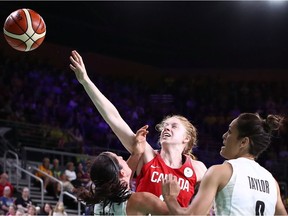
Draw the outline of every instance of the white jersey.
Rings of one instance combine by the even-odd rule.
[[[222,190],[217,193],[215,200],[216,215],[223,215],[227,216],[232,215],[244,215],[242,216],[257,215],[261,216],[264,215],[275,215],[275,208],[277,200],[277,189],[276,182],[274,178],[271,173],[254,161],[246,158],[239,158],[236,159],[225,161],[231,164],[233,168],[233,173],[228,183]]]
[[[104,210],[104,213],[103,211],[103,207],[102,203],[95,204],[94,207],[94,215],[115,215],[121,215],[125,216],[127,215],[126,212],[127,201],[126,201],[119,204],[115,203],[112,203],[112,205],[107,205]]]

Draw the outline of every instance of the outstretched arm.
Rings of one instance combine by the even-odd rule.
[[[132,152],[132,147],[134,143],[135,139],[135,135],[134,133],[124,120],[123,120],[115,106],[105,97],[90,79],[87,74],[86,69],[81,56],[78,52],[74,50],[70,57],[70,68],[74,71],[76,76],[78,80],[82,85],[92,101],[101,115],[119,139],[126,149],[130,152]]]
[[[163,201],[153,194],[148,192],[136,192],[131,195],[131,196],[128,201],[126,209],[128,215],[168,215],[169,213],[168,209],[166,205]]]
[[[201,182],[198,192],[190,205],[186,208],[182,208],[177,201],[177,193],[179,186],[175,178],[170,175],[169,174],[168,178],[162,181],[162,193],[165,201],[169,209],[170,213],[177,215],[207,215],[212,207],[213,201],[220,185],[224,185],[223,182],[227,183],[230,178],[232,174],[232,168],[228,171],[224,171],[228,169],[222,166],[230,166],[225,164],[226,165],[215,165],[209,168],[205,174]]]

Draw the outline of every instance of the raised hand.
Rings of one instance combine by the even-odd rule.
[[[140,154],[144,153],[146,144],[146,137],[149,132],[147,129],[148,129],[148,125],[146,125],[142,127],[136,132],[135,140],[135,144],[132,147],[132,154]]]
[[[78,80],[81,84],[86,80],[88,79],[87,71],[86,70],[85,65],[80,54],[75,50],[74,49],[71,53],[70,60],[71,64],[69,66],[72,71],[74,71],[76,76]]]

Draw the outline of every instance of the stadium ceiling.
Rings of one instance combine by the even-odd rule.
[[[1,3],[1,18],[3,23],[8,15],[13,11],[20,8],[30,8],[41,14],[47,24],[47,32],[46,41],[57,43],[80,50],[99,53],[110,56],[156,66],[161,67],[227,68],[233,67],[242,68],[260,67],[273,68],[288,68],[288,63],[286,59],[288,55],[288,2],[275,3],[270,1],[183,1],[156,1],[66,1],[7,1]]]

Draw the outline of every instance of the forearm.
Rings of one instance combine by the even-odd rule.
[[[138,153],[134,154],[133,151],[130,156],[127,161],[126,161],[128,165],[132,171],[131,177],[132,179],[138,166],[140,160],[142,156],[142,153]]]
[[[85,81],[81,82],[86,92],[103,118],[106,122],[108,124],[124,146],[129,152],[131,152],[131,148],[135,136],[133,132],[124,120],[123,120],[115,106],[106,98],[89,78],[88,77]]]
[[[170,214],[175,215],[186,215],[188,214],[187,209],[180,206],[178,202],[176,197],[172,196],[164,196],[164,200],[169,210]]]
[[[81,82],[86,92],[96,107],[99,112],[109,125],[112,124],[113,124],[113,118],[118,119],[116,118],[121,118],[118,111],[114,105],[104,96],[92,81],[88,78],[86,80]]]

